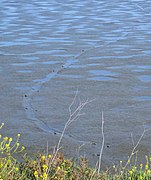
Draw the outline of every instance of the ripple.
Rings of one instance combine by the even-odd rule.
[[[101,81],[114,81],[116,79],[109,77],[90,77],[92,78],[87,78],[87,80]]]
[[[71,78],[75,79],[82,78],[82,76],[80,75],[66,74],[59,74],[58,77],[62,78],[66,78],[70,79]]]
[[[144,96],[138,96],[134,98],[135,100],[140,101],[151,101],[151,96],[146,96],[148,95]]]
[[[33,62],[26,62],[22,63],[14,63],[10,65],[17,66],[21,66],[19,67],[26,66],[30,66],[36,64]]]
[[[151,75],[142,75],[137,77],[139,78],[138,79],[143,82],[147,83],[151,82]]]
[[[30,70],[19,70],[15,72],[22,73],[32,73],[34,71]]]
[[[131,69],[131,71],[136,72],[143,72],[147,70],[150,70],[151,69],[151,65],[123,65],[121,66],[112,66],[107,68],[110,69],[116,69],[114,70],[119,69]]]
[[[90,70],[89,73],[96,76],[117,76],[118,74],[114,72],[107,70]]]
[[[108,70],[90,70],[89,73],[93,75],[90,76],[94,76],[87,79],[90,80],[104,81],[109,81],[116,80],[114,79],[118,77],[118,73],[113,72]]]
[[[103,65],[100,63],[91,63],[93,64],[89,63],[91,64],[84,64],[76,65],[72,65],[68,68],[72,69],[70,68],[76,69],[90,67]]]
[[[28,66],[31,66],[36,64],[36,65],[40,64],[47,65],[53,65],[59,63],[59,61],[45,61],[43,62],[28,62],[14,63],[10,65],[15,66],[21,67],[26,66],[24,67]]]

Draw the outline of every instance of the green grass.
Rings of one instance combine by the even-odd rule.
[[[151,158],[146,155],[146,161],[145,165],[141,164],[137,166],[133,166],[130,159],[126,168],[125,167],[122,161],[119,162],[119,166],[114,166],[107,171],[102,171],[98,174],[97,169],[90,168],[88,165],[87,159],[81,157],[80,163],[76,165],[73,160],[65,158],[63,154],[59,152],[55,153],[47,154],[49,153],[43,154],[36,154],[34,158],[28,157],[27,154],[21,162],[16,159],[16,155],[21,154],[25,154],[25,148],[19,144],[20,135],[19,133],[15,139],[8,137],[4,137],[0,134],[0,180],[120,180],[151,180]],[[4,125],[2,124],[0,128]]]

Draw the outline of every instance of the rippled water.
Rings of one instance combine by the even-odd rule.
[[[141,128],[144,122],[147,128],[151,127],[150,115],[151,101],[151,34],[151,6],[149,1],[139,0],[134,0],[124,1],[114,0],[108,1],[90,0],[78,1],[80,0],[64,1],[56,0],[50,1],[46,0],[42,2],[37,0],[25,1],[11,0],[13,1],[0,0],[0,60],[1,102],[3,102],[4,109],[9,109],[5,114],[2,109],[2,118],[8,119],[8,124],[11,116],[17,119],[13,125],[17,124],[22,113],[15,113],[19,110],[25,112],[25,117],[20,118],[30,122],[34,121],[36,126],[48,133],[51,132],[60,132],[65,120],[56,121],[58,118],[56,114],[62,113],[56,109],[58,100],[65,102],[59,106],[66,105],[71,102],[72,97],[68,102],[69,95],[73,97],[76,89],[78,87],[83,96],[90,97],[97,99],[97,105],[95,104],[91,113],[92,117],[88,116],[88,122],[82,121],[89,125],[83,129],[79,123],[76,129],[71,132],[77,141],[83,141],[86,137],[86,141],[94,141],[98,142],[98,137],[100,133],[97,128],[99,119],[97,111],[105,111],[106,116],[107,142],[113,144],[112,155],[109,156],[116,157],[116,149],[122,149],[115,140],[120,135],[122,140],[130,132]],[[23,97],[18,105],[11,106],[19,97]],[[50,115],[55,119],[51,121],[47,119]],[[51,113],[46,110],[48,105],[50,108]],[[115,132],[118,127],[121,132]],[[114,138],[109,140],[109,136],[115,137]],[[81,130],[81,137],[79,134],[79,129]],[[62,97],[68,100],[61,100]],[[50,98],[49,102],[47,96]]]

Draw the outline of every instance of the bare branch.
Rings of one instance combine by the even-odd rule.
[[[102,113],[102,144],[99,157],[98,166],[98,175],[100,172],[102,160],[102,156],[104,147],[105,138],[104,137],[104,122],[103,111]]]
[[[77,108],[72,112],[72,107],[74,104],[76,100],[78,94],[78,90],[77,90],[73,100],[70,105],[69,108],[69,117],[66,123],[65,124],[65,125],[59,139],[57,146],[56,146],[54,154],[51,162],[49,168],[55,159],[57,155],[59,150],[60,150],[60,145],[61,143],[66,130],[68,127],[72,122],[77,120],[82,114],[81,112],[85,106],[89,103],[93,101],[94,100],[89,100],[87,99],[86,101],[82,102],[80,102]]]
[[[142,134],[133,148],[129,157],[125,165],[126,166],[124,166],[119,178],[121,178],[121,177],[123,174],[126,168],[131,160],[131,158],[134,157],[132,156],[138,152],[136,150],[137,148],[140,143],[140,142],[142,139],[144,135],[147,130],[146,131],[145,126]]]

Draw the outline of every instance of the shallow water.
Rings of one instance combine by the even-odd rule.
[[[65,146],[73,147],[69,142],[73,142],[79,144],[84,143],[85,145],[79,153],[84,154],[96,161],[102,139],[100,131],[101,112],[104,111],[105,125],[105,143],[104,161],[110,164],[122,158],[126,159],[132,147],[132,140],[130,134],[133,133],[136,141],[143,130],[143,123],[150,131],[151,124],[150,118],[151,98],[151,59],[151,42],[150,38],[151,20],[151,6],[149,1],[140,0],[120,1],[119,0],[109,1],[90,0],[84,1],[75,0],[62,2],[58,0],[49,1],[47,0],[41,2],[37,0],[25,1],[13,1],[0,0],[1,4],[0,9],[0,71],[1,93],[0,97],[1,103],[1,119],[7,123],[6,131],[12,135],[21,131],[24,135],[23,143],[27,145],[41,146],[44,143],[43,136],[48,138],[52,134],[60,134],[68,117],[68,108],[73,99],[76,89],[79,88],[79,94],[81,100],[89,98],[96,99],[84,110],[85,116],[80,117],[81,121],[75,122],[71,126],[67,131],[65,136],[69,141]],[[150,132],[149,130],[140,148],[142,153],[150,153]]]

